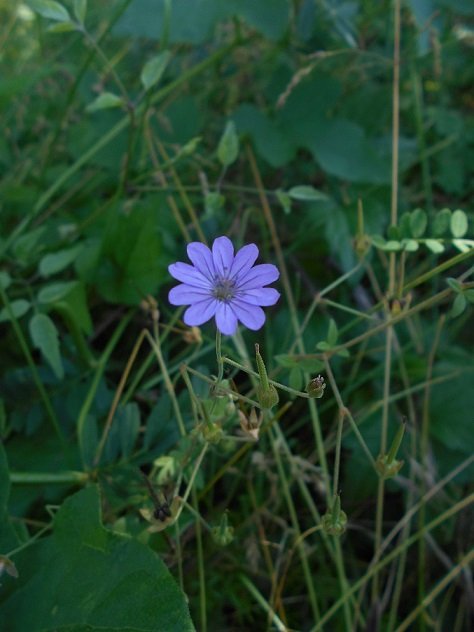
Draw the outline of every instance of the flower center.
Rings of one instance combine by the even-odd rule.
[[[227,302],[233,298],[235,294],[235,281],[231,279],[223,278],[215,278],[214,285],[212,293],[215,298],[221,301]]]

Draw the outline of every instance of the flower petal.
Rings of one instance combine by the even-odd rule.
[[[220,301],[218,305],[215,316],[216,320],[216,324],[221,333],[227,335],[231,335],[235,333],[237,329],[238,323],[237,318],[230,304],[225,302]]]
[[[169,273],[176,279],[182,282],[199,288],[210,289],[211,287],[210,281],[198,270],[194,266],[181,262],[176,262],[168,267]]]
[[[240,290],[256,289],[269,284],[273,282],[279,278],[280,274],[276,266],[272,264],[259,264],[250,269],[239,281],[238,288]]]
[[[208,298],[208,299],[195,303],[192,305],[185,311],[183,319],[186,325],[191,326],[200,326],[214,316],[218,303],[214,298]]]
[[[199,242],[193,242],[187,245],[187,252],[188,256],[198,271],[211,281],[215,278],[215,270],[211,251],[207,246]]]
[[[261,328],[265,321],[265,315],[263,310],[259,306],[246,303],[234,299],[232,302],[232,308],[239,320],[248,328],[252,330],[257,330]]]
[[[212,248],[212,253],[214,265],[217,274],[222,277],[228,277],[234,258],[234,249],[231,241],[227,237],[223,236],[214,240]]]
[[[238,300],[252,305],[267,306],[273,305],[278,301],[280,294],[275,288],[265,288],[261,287],[253,289],[240,291],[237,296]]]
[[[258,257],[259,251],[256,245],[252,243],[244,246],[237,251],[230,272],[230,276],[238,282],[250,269],[253,265]]]
[[[185,284],[179,284],[171,289],[168,296],[168,299],[171,304],[176,306],[183,305],[188,305],[205,300],[212,297],[209,290],[204,289]]]

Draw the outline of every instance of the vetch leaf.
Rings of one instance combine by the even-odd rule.
[[[448,231],[450,224],[452,214],[450,208],[442,208],[436,215],[433,221],[433,234],[436,236],[442,236]]]
[[[70,17],[66,8],[59,3],[53,0],[30,0],[29,4],[33,10],[43,17],[60,22],[65,22],[70,21]]]
[[[45,255],[41,260],[39,266],[39,273],[44,277],[50,276],[67,268],[70,264],[74,262],[82,248],[82,244],[74,247]]]
[[[15,559],[20,575],[14,590],[4,600],[1,607],[1,619],[9,622],[9,632],[21,632],[25,630],[115,630],[119,629],[140,632],[159,629],[168,632],[193,632],[193,626],[184,596],[165,565],[154,551],[128,536],[107,530],[101,523],[100,497],[97,485],[91,485],[66,499],[55,517],[53,535],[42,539],[21,551]]]
[[[58,379],[64,378],[64,369],[62,363],[59,346],[59,337],[56,327],[51,319],[45,314],[40,313],[33,316],[29,323],[29,327],[31,338],[35,347],[38,348]]]
[[[401,246],[402,244],[403,249],[408,252],[413,252],[417,251],[419,247],[419,243],[415,240],[411,239],[405,239],[407,240],[403,240]]]
[[[123,99],[115,94],[108,92],[104,92],[98,96],[95,100],[86,107],[86,112],[94,112],[99,110],[106,109],[121,107],[123,104]]]
[[[77,27],[75,23],[71,21],[66,22],[59,22],[48,27],[48,33],[60,33],[69,32],[77,30]]]
[[[15,318],[21,318],[29,310],[31,305],[30,302],[24,299],[18,299],[10,302],[10,307],[12,312]],[[7,308],[5,307],[0,310],[0,322],[6,322],[10,320],[10,314]]]
[[[434,253],[437,254],[444,252],[445,248],[441,241],[433,239],[426,239],[424,243],[425,243],[426,247]]]
[[[453,236],[458,239],[463,237],[466,233],[468,229],[468,221],[467,216],[465,212],[457,208],[453,213],[451,217],[450,224],[450,229]]]
[[[288,191],[288,195],[294,200],[307,201],[326,201],[329,199],[327,195],[319,191],[313,187],[309,185],[299,185],[293,187]]]
[[[451,318],[455,318],[462,314],[466,308],[467,302],[463,293],[459,293],[455,298],[450,314]]]
[[[330,319],[329,324],[328,330],[327,339],[328,344],[332,347],[336,345],[338,338],[338,330],[337,325],[334,319]]]
[[[224,167],[227,167],[233,163],[237,158],[239,150],[239,141],[234,122],[232,121],[228,121],[223,134],[219,142],[217,150],[217,155],[220,162]]]
[[[427,214],[423,209],[417,208],[410,215],[410,227],[413,238],[418,238],[422,237],[426,229],[427,225]]]
[[[53,283],[42,288],[38,294],[37,298],[40,303],[47,304],[54,303],[59,301],[63,299],[78,285],[78,281],[70,281],[68,282],[63,282]]]
[[[141,73],[140,79],[145,90],[147,91],[159,82],[169,62],[171,55],[170,51],[165,50],[145,63]]]
[[[87,0],[74,0],[74,13],[78,21],[82,24],[84,23],[87,10]]]
[[[456,248],[462,252],[467,252],[471,249],[474,248],[474,240],[466,239],[453,239],[453,244]]]
[[[450,277],[446,279],[446,281],[449,286],[454,292],[458,293],[463,291],[463,285],[457,279]]]

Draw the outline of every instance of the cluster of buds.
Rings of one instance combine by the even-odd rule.
[[[256,359],[257,368],[259,376],[259,384],[256,389],[257,397],[262,409],[269,409],[278,404],[279,400],[278,393],[274,385],[269,382],[265,365],[259,350],[259,345],[255,343]]]
[[[404,421],[401,425],[395,436],[389,451],[387,454],[380,454],[377,459],[375,465],[377,472],[381,478],[386,479],[392,478],[396,476],[405,462],[396,458],[399,449],[405,432],[406,422]]]
[[[318,399],[323,397],[326,386],[324,379],[320,374],[316,378],[311,379],[306,388],[306,391],[311,398],[318,398]]]
[[[340,536],[345,532],[347,523],[347,515],[341,508],[340,495],[336,494],[332,508],[328,508],[321,521],[322,527],[327,534],[335,536]]]
[[[202,338],[201,331],[199,327],[194,326],[188,328],[184,331],[182,336],[184,341],[188,344],[202,344]]]

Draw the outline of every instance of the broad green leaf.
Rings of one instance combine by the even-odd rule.
[[[41,260],[39,266],[39,272],[43,277],[47,277],[63,270],[74,262],[82,248],[82,244],[74,247],[45,255]]]
[[[51,319],[45,314],[38,313],[33,316],[29,323],[29,327],[31,338],[35,347],[40,350],[44,358],[51,368],[58,379],[64,378],[64,369],[62,363],[59,346],[59,336],[55,325]]]
[[[450,224],[450,229],[453,237],[458,239],[463,237],[466,233],[468,229],[468,221],[467,216],[465,212],[457,208],[453,213],[451,217]]]
[[[302,369],[299,367],[294,367],[290,370],[289,377],[289,386],[294,389],[298,391],[302,391],[304,386],[304,375]]]
[[[422,209],[418,208],[411,212],[410,217],[410,227],[413,238],[418,238],[422,237],[426,229],[427,225],[427,213]]]
[[[433,222],[433,234],[436,236],[442,236],[448,231],[450,224],[452,214],[450,208],[444,208],[435,215]]]
[[[434,253],[437,254],[444,252],[445,248],[443,244],[439,240],[431,239],[426,239],[424,243],[425,243],[426,247]]]
[[[232,121],[228,121],[223,134],[219,142],[217,150],[217,155],[220,162],[224,167],[227,167],[233,163],[237,159],[239,151],[239,141],[234,122]]]
[[[171,58],[171,53],[166,50],[149,60],[143,67],[140,78],[144,89],[147,91],[159,82]]]
[[[293,187],[288,191],[288,195],[294,200],[307,201],[326,201],[329,199],[327,195],[319,191],[313,187],[309,185],[299,185]]]
[[[61,22],[66,22],[70,20],[69,14],[66,8],[59,3],[53,0],[29,0],[29,4],[33,10],[43,17]]]
[[[450,313],[451,318],[455,318],[462,314],[466,308],[467,302],[465,297],[463,293],[458,293],[455,298]]]
[[[28,630],[86,630],[94,632],[118,629],[137,632],[160,630],[168,632],[190,632],[194,630],[184,595],[166,567],[155,552],[131,537],[108,530],[102,525],[99,491],[97,485],[91,485],[66,499],[55,517],[53,534],[36,542],[19,553],[15,559],[20,575],[13,590],[7,595],[0,607],[0,619],[9,622],[9,632],[22,632]]]
[[[87,11],[87,0],[74,0],[74,13],[78,21],[82,24],[84,23]]]
[[[121,97],[109,92],[104,92],[98,96],[95,100],[86,107],[86,112],[94,112],[99,110],[106,109],[121,107],[123,104],[123,100]]]
[[[24,299],[18,299],[10,302],[10,307],[14,317],[18,319],[22,317],[29,310],[31,305],[30,302]],[[10,320],[10,311],[5,307],[0,310],[0,322],[6,322]]]
[[[11,278],[8,272],[4,271],[0,271],[0,285],[3,289],[7,289],[11,283]]]

